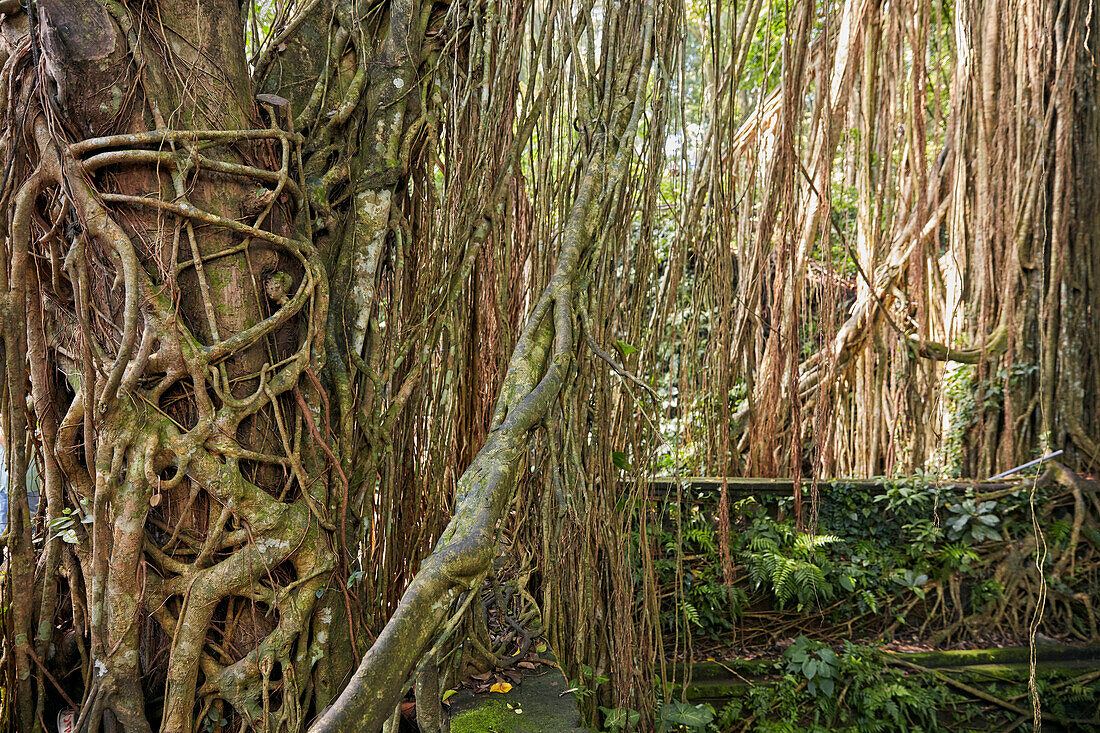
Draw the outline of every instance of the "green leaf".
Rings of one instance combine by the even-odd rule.
[[[623,470],[630,470],[631,467],[625,452],[613,451],[612,454],[612,461],[615,466]]]
[[[705,705],[692,705],[677,701],[673,701],[663,706],[661,717],[664,722],[675,725],[681,725],[698,730],[702,730],[714,720],[714,714],[712,709]]]
[[[617,340],[616,345],[623,356],[628,356],[633,353],[637,352],[637,349],[631,345],[621,340]]]
[[[640,713],[626,708],[607,708],[602,706],[598,709],[605,715],[605,725],[609,728],[617,730],[627,727],[628,724],[632,727],[636,726],[640,720]]]
[[[59,531],[72,526],[72,519],[68,516],[61,516],[49,521],[48,524],[52,529]]]
[[[448,689],[443,693],[442,698],[442,702],[446,702],[449,698],[456,694],[457,694],[457,690],[453,689]]]

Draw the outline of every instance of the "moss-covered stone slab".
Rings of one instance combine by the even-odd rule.
[[[475,694],[464,690],[450,698],[450,733],[588,733],[588,729],[582,726],[577,701],[560,672],[552,668],[544,668],[544,672],[525,677],[508,692]]]
[[[948,672],[961,681],[986,682],[993,680],[1016,681],[1027,678],[1029,670],[1029,649],[1025,647],[895,653],[888,653],[894,659]],[[755,684],[766,684],[769,678],[775,678],[774,659],[695,662],[692,666],[691,675],[685,697],[694,702],[712,702],[726,700],[744,693],[745,689]],[[1100,669],[1100,645],[1051,644],[1039,644],[1036,648],[1036,669],[1041,674],[1062,671]],[[685,674],[682,664],[672,668],[673,688],[678,691],[683,683]]]
[[[1029,660],[1029,647],[933,651],[909,653],[896,653],[892,656],[931,668],[970,667],[980,665],[1027,665]],[[1035,653],[1036,661],[1060,664],[1073,667],[1100,666],[1100,644],[1076,645],[1049,643],[1041,643],[1036,646]]]

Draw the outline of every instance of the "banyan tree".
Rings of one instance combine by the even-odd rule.
[[[589,665],[613,681],[603,705],[636,708],[650,722],[664,638],[652,612],[658,600],[642,503],[647,477],[662,471],[771,476],[871,476],[934,467],[980,478],[1057,448],[1082,471],[1100,463],[1100,261],[1097,6],[1077,0],[839,1],[467,0],[0,0],[0,415],[11,505],[3,541],[1,722],[11,731],[49,730],[58,709],[72,707],[80,730],[380,731],[411,693],[421,731],[444,729],[441,693],[464,673],[508,661],[487,642],[483,609],[507,569],[565,669]]]

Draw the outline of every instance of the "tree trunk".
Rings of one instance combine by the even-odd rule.
[[[557,37],[596,37],[587,12],[536,14],[521,0],[493,11],[410,0],[241,7],[233,0],[194,4],[44,0],[0,19],[6,54],[7,247],[3,259],[5,394],[2,408],[15,478],[27,474],[25,436],[42,460],[48,538],[40,561],[25,495],[13,494],[6,589],[15,729],[32,730],[66,696],[79,706],[81,727],[187,731],[206,725],[298,732],[320,716],[319,728],[379,729],[392,713],[420,665],[486,574],[521,458],[572,366],[574,286],[628,171],[654,53],[652,6],[605,12],[602,33],[620,39],[578,90],[588,100],[585,154],[551,278],[541,283],[528,264],[478,256],[492,242],[531,259],[525,232],[504,217],[522,184],[520,159],[570,55],[549,55]],[[519,277],[541,292],[513,349],[479,349],[478,333],[511,331],[524,307],[520,294],[500,296]],[[458,440],[453,427],[461,418],[484,437],[484,445]],[[456,318],[463,307],[482,308],[486,292],[496,299],[485,316]],[[28,380],[34,409],[29,426],[23,408]],[[450,375],[460,368],[465,394],[456,396]],[[519,106],[521,75],[530,84]]]

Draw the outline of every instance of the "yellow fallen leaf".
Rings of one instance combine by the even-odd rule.
[[[512,688],[512,684],[505,682],[497,682],[490,687],[490,692],[505,693],[509,692]]]

